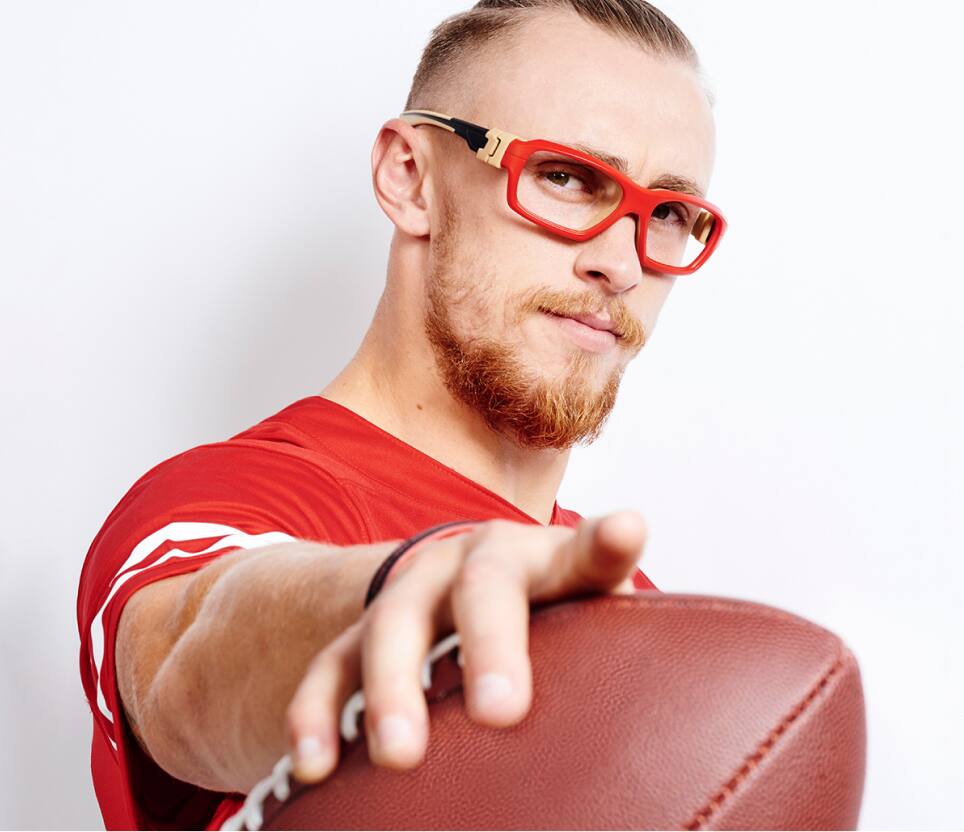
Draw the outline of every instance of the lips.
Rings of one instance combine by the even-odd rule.
[[[597,330],[612,332],[617,337],[621,337],[621,333],[617,329],[615,323],[609,318],[605,318],[598,315],[557,315],[557,317],[566,317],[576,321]]]

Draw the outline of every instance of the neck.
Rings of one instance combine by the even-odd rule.
[[[523,448],[510,439],[492,430],[475,410],[453,397],[443,384],[430,346],[420,326],[421,307],[405,301],[418,296],[413,292],[395,292],[390,281],[377,307],[373,322],[354,357],[320,394],[342,405],[396,437],[493,492],[543,524],[548,524],[568,459],[569,450]]]

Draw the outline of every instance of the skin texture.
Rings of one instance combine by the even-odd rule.
[[[432,126],[415,127],[397,118],[384,123],[372,152],[375,198],[395,226],[385,289],[370,328],[353,359],[322,393],[515,504],[542,523],[548,523],[572,445],[595,440],[614,405],[622,374],[650,336],[676,277],[643,271],[634,248],[634,217],[625,217],[589,241],[571,242],[530,223],[507,207],[505,172],[481,163],[458,136]],[[709,104],[696,72],[681,62],[651,56],[633,42],[617,38],[571,13],[539,13],[506,41],[491,45],[470,60],[471,78],[426,94],[420,106],[523,136],[590,145],[627,158],[631,178],[645,186],[664,173],[681,174],[708,188],[715,151],[714,125]],[[628,335],[608,354],[595,354],[578,347],[540,307],[568,314],[599,311],[610,316]]]
[[[429,543],[401,565],[367,611],[361,604],[372,574],[399,540],[345,548],[305,541],[231,553],[192,574],[156,581],[135,592],[123,609],[116,644],[118,684],[126,715],[145,751],[171,775],[216,791],[248,791],[286,750],[294,753],[298,778],[313,783],[334,772],[339,756],[338,717],[347,698],[361,686],[366,700],[364,727],[369,756],[376,765],[402,769],[417,765],[426,752],[430,722],[418,671],[431,644],[454,630],[461,634],[467,709],[471,719],[496,728],[524,719],[532,700],[528,639],[529,604],[594,593],[629,593],[647,533],[638,511],[622,511],[583,520],[576,529],[547,525],[572,444],[593,440],[611,411],[623,372],[650,336],[675,279],[642,271],[634,246],[634,219],[627,216],[591,240],[576,243],[553,235],[512,212],[505,202],[505,173],[483,164],[453,134],[392,119],[379,132],[371,155],[375,197],[394,225],[386,288],[358,353],[322,393],[495,492],[538,520],[538,524],[493,520],[462,536]],[[532,138],[584,143],[628,158],[631,177],[644,186],[667,172],[687,176],[707,189],[713,158],[713,122],[695,71],[678,62],[658,59],[570,14],[539,13],[507,43],[492,44],[472,60],[472,84],[435,90],[421,106]],[[627,337],[606,355],[584,352],[542,309],[566,313],[607,312]]]

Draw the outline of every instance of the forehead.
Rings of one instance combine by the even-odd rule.
[[[532,139],[545,139],[571,144],[580,143],[627,159],[629,176],[643,184],[652,177],[666,173],[687,176],[707,188],[716,151],[712,112],[695,71],[679,60],[653,57],[635,42],[610,33],[570,12],[537,12],[507,38],[499,38],[472,59],[471,114],[457,116]]]

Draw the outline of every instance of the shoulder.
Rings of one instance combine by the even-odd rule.
[[[101,531],[124,530],[136,536],[161,522],[222,523],[251,534],[277,530],[299,538],[326,539],[318,536],[343,531],[350,536],[357,536],[362,517],[355,506],[351,478],[347,476],[339,459],[302,432],[294,421],[284,418],[287,409],[228,439],[197,445],[155,464],[132,484],[108,516]]]
[[[223,441],[196,446],[156,464],[131,485],[108,515],[88,549],[80,577],[78,603],[82,617],[92,617],[122,580],[128,580],[137,572],[163,578],[170,570],[187,571],[198,568],[216,555],[238,548],[253,548],[293,539],[328,541],[339,544],[368,542],[366,519],[356,506],[350,486],[340,477],[337,467],[322,454],[289,436],[281,437],[276,425],[274,435],[253,429]]]

